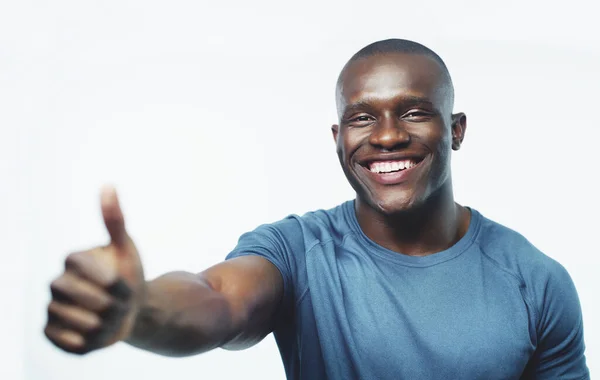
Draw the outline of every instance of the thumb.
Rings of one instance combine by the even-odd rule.
[[[101,193],[101,206],[104,222],[110,236],[111,243],[118,247],[122,247],[126,244],[128,237],[125,227],[124,217],[120,207],[117,194],[115,188],[111,186],[103,186]]]

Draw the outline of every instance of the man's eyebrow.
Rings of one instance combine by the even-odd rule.
[[[374,107],[373,103],[377,102],[377,99],[373,98],[368,98],[349,104],[344,108],[344,114],[354,111],[361,110],[369,109]],[[410,95],[404,95],[398,99],[402,104],[407,105],[425,104],[433,107],[433,103],[427,98],[418,96]]]
[[[344,113],[361,110],[373,108],[373,107],[369,101],[360,101],[349,104],[344,108]]]
[[[433,102],[428,98],[417,96],[410,95],[408,96],[403,96],[402,98],[402,102],[410,104],[425,104],[433,106]]]

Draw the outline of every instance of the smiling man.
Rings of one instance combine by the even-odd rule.
[[[146,283],[138,252],[126,232],[123,217],[113,188],[102,191],[102,211],[112,242],[107,246],[68,255],[65,272],[50,285],[53,294],[45,333],[52,342],[68,352],[84,353],[122,341],[143,349],[169,356],[187,356],[220,347],[227,349],[246,349],[274,331],[288,379],[589,379],[585,358],[581,309],[573,282],[562,266],[538,250],[521,235],[454,201],[451,174],[451,152],[460,148],[466,131],[466,115],[453,112],[453,85],[445,64],[434,52],[417,43],[404,40],[385,40],[369,45],[352,57],[340,74],[336,90],[339,123],[331,127],[341,165],[357,197],[330,210],[321,210],[267,224],[243,235],[226,260],[199,274],[173,272]]]

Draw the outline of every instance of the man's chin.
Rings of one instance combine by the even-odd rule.
[[[405,213],[410,211],[416,208],[418,204],[413,197],[407,196],[396,196],[392,197],[389,197],[373,199],[369,202],[374,210],[379,213],[386,216],[391,216]]]

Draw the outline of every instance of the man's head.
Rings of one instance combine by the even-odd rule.
[[[445,64],[438,55],[426,47],[411,41],[394,39],[376,42],[363,48],[350,59],[341,72],[336,87],[336,98],[339,120],[332,128],[341,165],[359,200],[379,212],[390,215],[409,210],[425,203],[432,195],[442,191],[451,191],[450,166],[450,151],[459,149],[466,127],[466,118],[464,114],[452,114],[454,98],[453,84]]]

